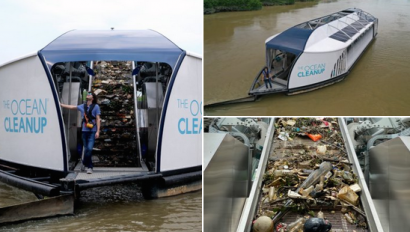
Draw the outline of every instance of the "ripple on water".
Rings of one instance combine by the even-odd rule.
[[[81,198],[76,203],[75,215],[71,215],[52,218],[28,221],[4,226],[0,227],[0,231],[28,231],[32,232],[65,231],[170,231],[202,231],[202,195],[201,191],[185,194],[178,196],[153,200],[144,200],[141,193],[136,185],[116,185],[118,186],[104,187],[87,190],[81,193]],[[19,195],[21,190],[10,189],[9,186],[0,184],[0,203],[4,204],[3,199],[8,199],[17,191]]]

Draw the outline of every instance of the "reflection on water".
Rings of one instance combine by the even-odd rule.
[[[292,96],[281,94],[265,96],[256,102],[205,108],[206,115],[408,115],[408,104],[410,80],[408,76],[410,72],[410,41],[410,2],[405,0],[388,1],[366,0],[361,1],[349,0],[327,1],[296,3],[295,5],[266,7],[260,11],[220,13],[204,16],[204,45],[205,49],[204,70],[204,100],[206,104],[239,98],[246,97],[252,82],[265,63],[265,48],[264,43],[267,38],[299,23],[328,14],[352,7],[358,7],[379,18],[378,36],[371,44],[358,61],[347,78],[340,83],[311,92]]]
[[[111,187],[103,187],[87,190],[81,193],[81,198],[76,204],[75,210],[75,215],[28,221],[19,223],[15,223],[0,227],[0,231],[36,231],[40,232],[49,231],[96,231],[202,231],[202,195],[201,191],[181,195],[173,197],[151,200],[144,200],[136,185],[122,185]],[[6,185],[0,182],[0,206],[8,205],[11,200],[14,204],[26,202],[35,199],[31,193],[22,191]]]

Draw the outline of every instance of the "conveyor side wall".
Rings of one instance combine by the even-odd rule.
[[[409,176],[410,176],[410,136],[400,136],[380,144],[370,149],[369,154],[370,176],[369,180],[370,192],[374,200],[381,204],[378,208],[378,213],[383,216],[384,228],[388,228],[389,231],[403,231],[403,228],[410,228],[410,202],[409,198],[410,184]]]

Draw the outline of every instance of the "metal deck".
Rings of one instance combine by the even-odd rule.
[[[148,172],[148,170],[142,167],[94,167],[93,169],[93,173],[91,174],[87,174],[86,171],[81,171],[81,163],[78,163],[74,170],[76,175],[74,180],[90,180],[108,178],[126,176],[142,174],[146,172]]]
[[[288,90],[287,87],[287,80],[286,80],[290,70],[289,69],[289,62],[283,64],[283,58],[280,62],[276,62],[276,60],[272,65],[271,70],[269,76],[271,79],[273,76],[273,80],[271,80],[272,86],[272,88],[266,88],[266,86],[263,80],[264,78],[262,72],[256,77],[254,83],[257,83],[256,84],[252,86],[252,88],[249,93],[253,95],[260,95],[274,93],[285,92]]]
[[[272,82],[272,88],[266,88],[266,86],[265,84],[251,91],[250,93],[266,93],[277,92],[281,92],[286,91],[286,86],[280,84],[275,82]],[[269,84],[268,85],[269,87]]]

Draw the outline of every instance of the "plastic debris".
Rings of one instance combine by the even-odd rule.
[[[273,222],[270,217],[264,216],[262,216],[260,217],[254,221],[253,228],[253,232],[270,232],[273,230],[273,226],[274,226]]]
[[[315,187],[311,186],[308,188],[304,190],[302,188],[301,191],[302,196],[306,197],[310,195],[309,194],[315,189],[313,188]]]
[[[355,223],[354,222],[350,215],[346,213],[347,214],[344,214],[345,217],[347,221],[351,224]]]
[[[321,218],[309,218],[305,223],[303,227],[303,231],[306,232],[327,232],[331,230],[332,228],[332,224],[328,221]]]
[[[308,136],[311,140],[315,142],[321,139],[323,137],[319,134],[311,134],[307,133]]]
[[[256,216],[268,215],[277,226],[274,231],[302,231],[304,226],[294,229],[297,222],[291,223],[290,219],[296,216],[301,220],[307,220],[308,215],[323,220],[324,225],[331,225],[333,218],[343,218],[349,222],[350,218],[358,227],[367,228],[366,217],[359,200],[359,196],[355,192],[361,191],[357,176],[353,173],[352,165],[347,158],[347,153],[344,147],[344,141],[340,132],[337,120],[332,118],[296,118],[281,118],[275,123],[277,134],[274,141],[275,147],[269,157],[264,178],[263,194]],[[327,231],[320,227],[315,227],[321,230],[304,230],[307,231]],[[321,144],[313,143],[314,139],[320,139]],[[295,124],[287,122],[294,119]],[[324,220],[327,214],[329,221]],[[312,218],[311,222],[319,223]],[[282,225],[279,229],[278,225]]]
[[[285,123],[290,126],[294,126],[296,123],[296,121],[294,120],[289,120]]]
[[[291,140],[291,138],[290,138],[288,133],[286,132],[281,132],[278,137],[280,137],[278,138],[284,141]]]
[[[289,190],[287,195],[288,195],[289,198],[298,199],[307,199],[307,196],[303,196],[293,191]]]
[[[269,192],[269,200],[272,201],[276,200],[275,189],[275,187],[270,187]]]
[[[361,186],[360,188],[359,184],[355,183],[355,184],[349,186],[350,188],[351,189],[356,193],[361,191]]]
[[[287,224],[283,223],[278,223],[277,228],[276,226],[276,231],[279,232],[285,232],[287,229]]]
[[[136,138],[137,134],[136,128],[134,94],[134,87],[131,83],[132,62],[114,61],[94,61],[94,68],[96,74],[92,82],[92,89],[94,93],[98,95],[100,109],[101,109],[101,129],[100,137],[95,140],[95,148],[99,150],[93,153],[93,157],[98,157],[100,161],[93,164],[97,167],[135,167],[139,162],[137,154],[138,147]],[[141,141],[145,141],[142,137],[147,128],[142,128],[140,124],[140,131]],[[140,97],[137,103],[141,100],[145,97]],[[142,109],[140,103],[137,108]],[[141,90],[142,86],[137,88]]]
[[[340,199],[345,200],[350,203],[354,205],[357,205],[359,196],[348,186],[346,186],[341,189],[340,190],[337,196]]]
[[[317,217],[320,218],[324,219],[324,213],[321,211],[319,211]]]
[[[326,151],[327,150],[326,145],[322,145],[324,146],[317,146],[316,153],[320,155],[325,155]]]
[[[306,218],[302,218],[304,217],[297,219],[296,221],[288,225],[288,231],[291,232],[296,232],[303,228],[303,226],[306,220]]]

